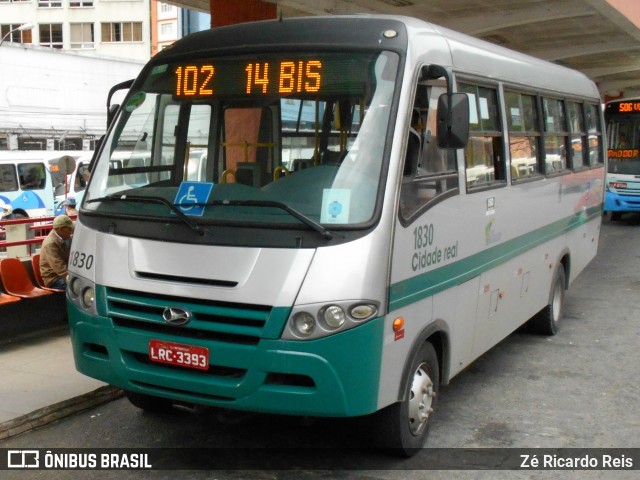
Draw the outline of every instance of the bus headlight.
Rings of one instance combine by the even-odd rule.
[[[68,276],[67,283],[69,287],[68,290],[69,293],[72,298],[77,298],[80,296],[81,292],[81,282],[80,278],[71,276]]]
[[[343,301],[324,304],[317,304],[301,305],[292,309],[287,326],[282,335],[282,339],[293,340],[307,340],[320,338],[355,327],[373,318],[378,314],[379,305],[376,301]]]
[[[96,291],[94,283],[84,278],[71,273],[70,273],[67,280],[67,297],[72,304],[80,310],[93,315],[97,315],[96,300]]]
[[[307,312],[299,312],[294,316],[292,320],[293,326],[295,330],[300,336],[307,337],[312,334],[315,329],[316,322],[313,316]]]
[[[329,328],[336,329],[340,327],[345,323],[346,315],[344,311],[340,306],[334,305],[330,305],[324,309],[323,316],[325,322]]]
[[[88,287],[84,289],[82,296],[82,302],[85,308],[88,309],[92,309],[94,305],[95,301],[95,291],[92,287]]]

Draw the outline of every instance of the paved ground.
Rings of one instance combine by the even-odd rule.
[[[0,420],[0,439],[47,423],[56,419],[92,405],[112,392],[105,384],[76,372],[74,364],[68,327],[60,327],[27,337],[23,337],[0,344]]]

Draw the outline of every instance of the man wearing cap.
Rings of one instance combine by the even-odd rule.
[[[46,286],[51,288],[66,289],[66,278],[70,251],[67,240],[71,238],[74,226],[72,221],[68,216],[63,214],[56,217],[53,222],[53,228],[43,242],[40,252],[40,269],[42,278]]]

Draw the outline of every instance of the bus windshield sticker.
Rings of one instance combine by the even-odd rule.
[[[321,223],[330,223],[337,224],[348,223],[349,219],[350,197],[350,190],[344,189],[324,189],[323,194],[321,217]]]
[[[144,92],[138,92],[132,96],[127,103],[126,107],[126,111],[128,112],[132,112],[142,105],[145,101],[146,95]]]
[[[151,75],[152,76],[164,73],[167,69],[168,68],[168,64],[162,64],[164,65],[159,65],[153,68]]]
[[[204,207],[214,186],[213,182],[201,182],[185,181],[181,183],[174,202],[185,215],[200,216],[204,215]]]

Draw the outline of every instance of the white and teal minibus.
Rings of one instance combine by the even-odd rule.
[[[543,334],[557,333],[565,290],[596,254],[602,215],[605,163],[600,97],[596,86],[582,74],[412,18],[363,15],[286,19],[216,28],[188,36],[154,56],[130,88],[95,158],[73,239],[67,295],[75,361],[80,372],[124,389],[131,403],[145,410],[159,410],[183,403],[298,416],[362,417],[387,447],[409,455],[423,447],[440,389],[474,360],[526,322]]]

